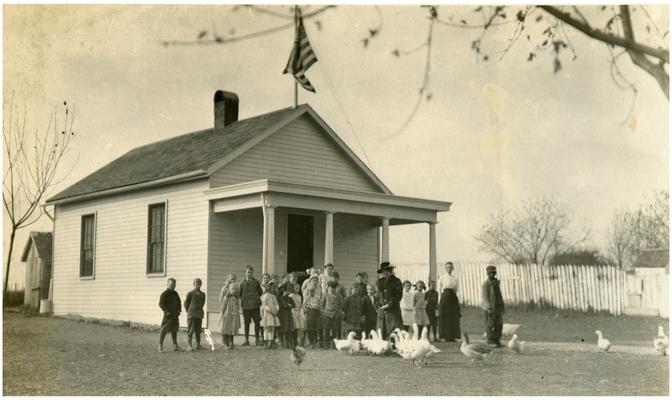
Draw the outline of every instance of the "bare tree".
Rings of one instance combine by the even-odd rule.
[[[612,217],[611,223],[607,230],[608,243],[607,244],[607,254],[616,265],[622,269],[631,265],[634,261],[632,251],[633,246],[632,243],[634,239],[631,229],[632,225],[630,212],[623,210],[617,210]]]
[[[583,233],[576,241],[569,240],[570,218],[569,212],[553,198],[543,197],[526,201],[519,208],[512,210],[503,210],[496,214],[492,214],[489,222],[485,224],[475,238],[482,244],[481,249],[493,254],[507,262],[516,263],[533,263],[539,265],[546,265],[554,255],[563,250],[584,241],[588,233]]]
[[[669,241],[669,191],[660,191],[655,193],[652,199],[634,211],[617,210],[612,218],[611,224],[607,230],[607,252],[614,262],[621,268],[629,269],[633,266],[642,249],[667,248]]]
[[[69,150],[71,141],[74,136],[73,128],[74,114],[65,101],[62,106],[62,122],[58,119],[59,107],[55,107],[49,116],[46,128],[42,130],[28,126],[28,112],[26,107],[20,112],[15,109],[13,95],[3,125],[3,135],[5,154],[3,184],[3,202],[5,214],[10,224],[9,239],[3,294],[6,295],[15,237],[18,230],[36,223],[42,216],[41,202],[50,189],[61,181],[56,179],[62,158]]]

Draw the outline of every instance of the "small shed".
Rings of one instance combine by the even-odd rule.
[[[40,304],[40,300],[49,299],[49,292],[50,282],[52,275],[52,233],[32,231],[27,241],[22,254],[21,261],[26,263],[25,281],[24,304],[32,309],[38,311]]]
[[[632,270],[628,271],[627,278],[628,295],[626,313],[638,315],[658,315],[665,318],[669,317],[668,299],[669,293],[669,249],[645,249],[640,252]]]

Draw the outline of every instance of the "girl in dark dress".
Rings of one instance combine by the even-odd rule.
[[[292,310],[296,305],[290,296],[293,290],[293,285],[290,283],[286,283],[279,288],[280,295],[278,300],[279,308],[278,316],[280,321],[280,338],[282,347],[293,348],[295,344],[293,339],[295,332]]]

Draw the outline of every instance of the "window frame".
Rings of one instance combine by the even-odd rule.
[[[80,280],[95,280],[96,250],[97,215],[97,212],[81,215],[80,220],[80,244],[79,249],[80,253],[79,272],[79,276]],[[85,220],[88,218],[92,218],[91,246],[92,255],[91,268],[91,275],[83,275],[84,260],[85,230]]]
[[[167,230],[168,226],[167,222],[168,210],[168,202],[166,199],[165,201],[148,204],[147,209],[147,220],[146,243],[146,264],[145,273],[147,277],[165,277],[167,273]],[[152,234],[152,212],[154,208],[163,206],[163,218],[162,237],[163,241],[161,271],[151,271],[152,251],[152,244],[151,240]]]

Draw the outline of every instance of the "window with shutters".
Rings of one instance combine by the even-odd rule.
[[[148,224],[147,263],[147,274],[163,274],[165,270],[165,238],[166,216],[165,214],[166,206],[164,202],[159,204],[154,204],[149,206]]]
[[[91,214],[89,215],[85,215],[81,217],[81,230],[80,253],[80,278],[94,278],[95,244],[95,214]]]

